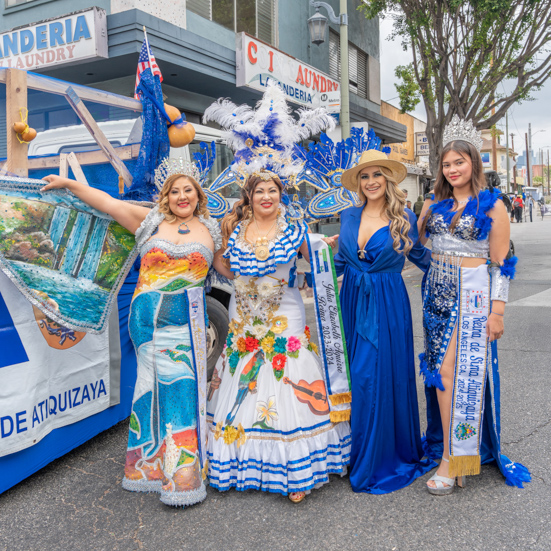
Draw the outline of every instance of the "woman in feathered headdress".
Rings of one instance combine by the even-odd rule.
[[[236,162],[231,168],[242,188],[241,198],[222,222],[222,229],[225,251],[215,259],[216,270],[234,279],[235,287],[229,307],[231,321],[225,349],[217,365],[209,393],[208,416],[212,431],[208,441],[209,477],[210,485],[222,491],[233,487],[238,490],[257,489],[288,495],[293,502],[300,502],[310,490],[328,482],[330,473],[345,473],[349,457],[350,429],[348,422],[333,423],[330,416],[329,398],[315,343],[311,341],[310,329],[306,326],[304,307],[298,286],[297,261],[299,252],[308,257],[306,240],[307,226],[304,221],[288,219],[282,202],[285,185],[291,185],[302,164],[293,160],[292,151],[296,142],[335,123],[323,110],[301,111],[298,122],[293,119],[280,88],[270,87],[255,110],[245,106],[238,107],[223,99],[206,111],[205,118],[218,121],[227,129],[226,140],[236,151]]]
[[[497,192],[483,189],[486,185],[480,153],[482,138],[470,121],[460,120],[456,114],[444,131],[444,141],[433,199],[427,200],[419,218],[422,240],[432,239],[432,258],[423,294],[425,351],[421,356],[421,372],[425,378],[428,422],[426,450],[431,457],[443,458],[438,471],[427,483],[428,491],[435,495],[452,494],[457,480],[462,487],[466,476],[480,473],[481,463],[496,461],[508,484],[520,486],[531,478],[525,466],[510,461],[500,450],[499,389],[497,341],[504,333],[504,312],[508,296],[509,280],[514,277],[516,257],[508,258],[510,226],[506,209]]]
[[[199,173],[195,165],[176,159],[166,159],[156,171],[155,182],[159,190],[158,205],[151,209],[115,199],[100,190],[54,175],[44,178],[48,183],[42,190],[66,188],[87,204],[109,215],[135,235],[141,256],[140,274],[132,301],[129,319],[129,331],[138,357],[138,373],[132,408],[123,487],[129,491],[161,493],[161,502],[175,506],[191,505],[207,498],[202,476],[206,435],[201,426],[201,386],[206,387],[206,339],[198,339],[198,335],[205,335],[203,301],[203,286],[215,251],[221,247],[220,231],[216,222],[209,217],[206,196],[198,183]]]
[[[398,186],[407,174],[405,165],[388,158],[384,152],[373,149],[363,152],[356,166],[344,171],[341,178],[342,186],[359,195],[359,204],[341,212],[341,232],[339,238],[339,251],[335,258],[337,274],[344,274],[340,295],[352,385],[352,444],[350,468],[350,481],[354,491],[378,494],[388,493],[403,488],[436,466],[432,461],[423,459],[416,386],[411,313],[408,295],[401,273],[407,257],[422,269],[427,270],[430,254],[419,244],[414,214],[405,207],[405,196]]]

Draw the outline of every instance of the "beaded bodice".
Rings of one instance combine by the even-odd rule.
[[[427,231],[432,241],[432,253],[436,254],[458,256],[487,258],[489,254],[489,238],[479,239],[480,231],[475,225],[475,217],[472,215],[463,215],[458,222],[455,228],[451,232],[443,214],[433,213],[427,224]]]
[[[177,244],[153,235],[156,229],[164,219],[164,215],[158,212],[158,207],[154,207],[136,232],[136,240],[139,247],[141,258],[140,272],[134,296],[146,291],[152,291],[175,292],[190,286],[202,285],[208,274],[213,261],[214,255],[213,251],[203,244],[198,242],[190,242],[182,244]],[[215,245],[215,250],[221,247],[221,235],[216,220],[200,216],[199,220],[207,227]]]
[[[189,286],[200,285],[206,278],[212,261],[213,253],[206,247],[199,243],[187,243],[179,246],[161,239],[152,239],[141,247],[141,259],[140,272],[134,296],[146,291],[156,290],[166,292],[174,292]]]

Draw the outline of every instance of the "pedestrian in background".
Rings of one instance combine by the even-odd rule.
[[[531,195],[529,195],[526,200],[526,209],[528,210],[530,218],[530,222],[533,222],[533,203],[534,205],[533,199]]]
[[[507,195],[508,201],[503,201],[506,206],[510,219],[510,223],[514,223],[514,207],[513,203],[515,198],[514,194]]]
[[[522,195],[518,194],[513,203],[515,218],[515,219],[517,223],[521,223],[522,221],[522,213],[524,206],[524,204],[522,199]]]
[[[417,200],[414,204],[413,207],[413,211],[418,219],[420,215],[424,204],[424,200],[422,195],[419,195]]]

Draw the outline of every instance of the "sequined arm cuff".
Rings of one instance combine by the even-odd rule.
[[[499,301],[508,302],[508,296],[510,279],[509,276],[504,276],[501,272],[501,268],[496,266],[492,266],[489,270],[490,275],[491,279],[490,298],[491,301],[497,300]]]

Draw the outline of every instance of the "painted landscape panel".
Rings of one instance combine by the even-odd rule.
[[[136,255],[134,236],[108,216],[88,206],[66,190],[41,192],[44,181],[36,180],[0,177],[0,265],[25,296],[49,317],[64,326],[83,331],[100,332],[104,329],[112,303]]]

